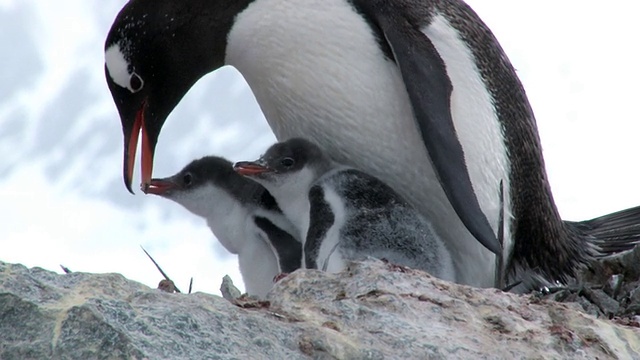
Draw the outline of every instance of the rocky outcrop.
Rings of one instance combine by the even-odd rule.
[[[220,297],[201,293],[188,295],[163,292],[126,279],[117,273],[104,275],[75,273],[60,275],[40,269],[0,263],[0,359],[9,359],[441,359],[627,359],[640,358],[640,333],[638,329],[595,318],[578,310],[578,305],[553,302],[536,297],[506,294],[494,289],[476,289],[440,281],[424,273],[375,261],[353,264],[341,274],[329,274],[311,270],[295,272],[277,283],[266,301],[239,298],[232,303]]]

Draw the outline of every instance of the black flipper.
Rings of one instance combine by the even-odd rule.
[[[378,12],[376,16],[379,25],[391,50],[402,75],[414,112],[416,120],[433,166],[446,195],[460,219],[475,238],[488,249],[497,255],[502,256],[501,246],[478,202],[466,165],[463,149],[458,139],[450,110],[450,98],[452,91],[452,85],[448,76],[444,62],[427,36],[404,20],[404,24],[399,23],[400,19],[394,19],[383,12]]]
[[[274,225],[271,221],[264,217],[256,216],[254,219],[256,226],[263,230],[276,253],[280,273],[290,273],[300,268],[301,267],[302,251],[302,244],[287,232]]]
[[[325,200],[325,193],[321,186],[315,185],[309,190],[310,214],[310,222],[309,227],[305,241],[304,246],[305,265],[307,269],[319,269],[319,264],[317,262],[322,243],[328,231],[335,221],[335,217],[329,205]]]

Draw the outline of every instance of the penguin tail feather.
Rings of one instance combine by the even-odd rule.
[[[565,221],[565,225],[582,234],[582,238],[595,247],[596,251],[593,257],[600,258],[614,255],[634,249],[637,244],[640,244],[640,206],[638,206],[609,214],[585,221],[575,222]]]
[[[508,273],[508,280],[512,283],[521,282],[510,291],[518,293],[523,293],[546,286],[550,287],[569,282],[577,275],[580,268],[590,268],[592,261],[621,254],[634,249],[640,242],[640,206],[638,206],[588,220],[576,222],[570,221],[563,221],[566,239],[560,242],[565,247],[544,253],[544,257],[554,254],[556,260],[551,267],[548,262],[536,258],[511,261]],[[558,258],[560,254],[564,254],[566,256]]]

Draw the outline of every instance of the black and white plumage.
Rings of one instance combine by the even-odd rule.
[[[393,263],[426,271],[435,276],[451,281],[457,280],[450,254],[427,220],[391,188],[378,179],[361,171],[335,163],[316,145],[299,137],[273,145],[257,162],[240,162],[233,165],[237,172],[253,179],[267,188],[277,200],[287,217],[300,232],[300,237],[304,239],[304,267],[335,272],[343,271],[348,260],[363,260],[368,256],[388,260]]]
[[[167,198],[181,205],[194,214],[206,219],[208,225],[215,236],[228,251],[238,256],[239,268],[248,294],[263,298],[272,287],[274,277],[281,273],[289,273],[301,267],[302,245],[296,236],[297,232],[281,211],[276,201],[264,187],[257,183],[241,176],[234,172],[231,162],[219,157],[208,156],[192,162],[175,175],[161,179],[152,179],[146,192]]]
[[[492,32],[463,0],[130,0],[118,15],[106,40],[105,49],[107,81],[120,114],[125,140],[124,180],[130,190],[138,132],[142,132],[142,183],[149,183],[157,137],[166,118],[190,87],[202,76],[227,64],[236,67],[247,81],[278,140],[304,135],[324,147],[337,162],[359,167],[393,187],[431,221],[453,255],[459,282],[479,286],[495,286],[496,261],[488,248],[500,252],[497,237],[503,238],[502,255],[509,274],[531,268],[551,280],[563,280],[596,256],[631,248],[640,236],[638,209],[598,218],[598,229],[561,221],[548,182],[534,115],[515,71]],[[496,236],[500,214],[504,214],[503,236]],[[610,237],[611,230],[625,236]],[[500,183],[506,196],[501,200]]]

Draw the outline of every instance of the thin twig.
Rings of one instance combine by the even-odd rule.
[[[173,284],[173,282],[168,276],[161,268],[158,264],[148,252],[141,246],[140,245],[141,248],[153,263],[162,275],[167,281],[171,281]],[[174,286],[177,293],[181,293],[181,292],[174,283]]]

